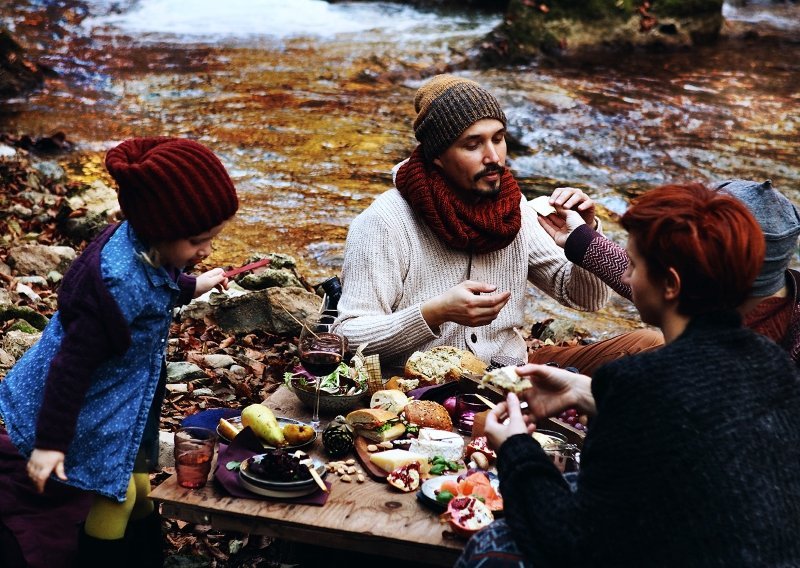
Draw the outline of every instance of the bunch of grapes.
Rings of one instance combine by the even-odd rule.
[[[568,408],[557,416],[558,419],[572,426],[576,429],[584,432],[587,430],[586,426],[588,422],[588,415],[580,415],[575,408]]]

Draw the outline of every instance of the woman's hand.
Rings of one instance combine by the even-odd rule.
[[[513,393],[508,393],[506,401],[497,405],[487,416],[484,429],[489,445],[496,451],[511,436],[522,433],[532,433],[535,429],[535,425],[529,415],[523,415],[518,397]]]
[[[51,473],[55,472],[58,478],[65,481],[67,480],[64,468],[64,464],[65,454],[59,451],[34,449],[27,463],[27,469],[28,475],[39,493],[43,493],[45,484]]]
[[[530,379],[533,386],[522,393],[523,397],[528,404],[528,410],[535,421],[554,416],[569,408],[577,408],[582,414],[594,415],[596,411],[595,403],[591,391],[591,378],[586,376],[555,367],[536,364],[528,364],[515,369],[521,377]]]
[[[584,220],[578,212],[572,210],[558,209],[557,212],[546,217],[539,215],[537,219],[539,223],[559,247],[564,248],[568,238],[573,231],[580,226],[586,224]]]
[[[228,278],[224,276],[225,272],[222,268],[216,268],[203,273],[197,276],[194,297],[198,297],[214,288],[227,289],[228,287]]]

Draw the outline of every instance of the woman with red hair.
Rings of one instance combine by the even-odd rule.
[[[800,558],[800,478],[795,471],[800,461],[800,430],[796,426],[796,410],[800,405],[800,383],[793,362],[777,344],[743,326],[736,308],[746,299],[763,263],[765,244],[760,226],[740,201],[697,184],[661,186],[636,199],[621,221],[629,235],[627,251],[630,262],[624,277],[643,320],[662,329],[665,347],[606,364],[590,377],[547,366],[527,365],[516,370],[534,384],[521,395],[529,405],[524,414],[514,393],[488,415],[486,433],[497,454],[501,489],[506,516],[472,538],[456,566],[761,566],[799,566]],[[566,480],[531,435],[537,421],[573,407],[592,416],[576,480]]]

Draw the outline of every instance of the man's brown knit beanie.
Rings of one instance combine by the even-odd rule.
[[[198,235],[208,231],[234,215],[238,207],[238,200],[234,186],[223,165],[211,150],[193,140],[162,137],[129,139],[108,151],[105,162],[107,169],[119,187],[118,196],[121,209],[137,235],[149,245]]]
[[[434,77],[418,89],[414,99],[414,106],[417,113],[413,126],[416,138],[421,144],[425,160],[430,162],[443,152],[469,127],[477,121],[486,118],[496,119],[506,125],[507,120],[496,98],[473,81],[448,74],[442,74]]]

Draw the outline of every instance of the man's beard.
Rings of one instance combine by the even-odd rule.
[[[481,197],[492,197],[498,195],[501,190],[502,177],[506,170],[506,168],[498,164],[489,164],[482,170],[475,175],[473,179],[476,183],[474,190]],[[495,173],[499,174],[498,180],[492,184],[489,189],[483,189],[477,186],[477,184],[482,178]]]

